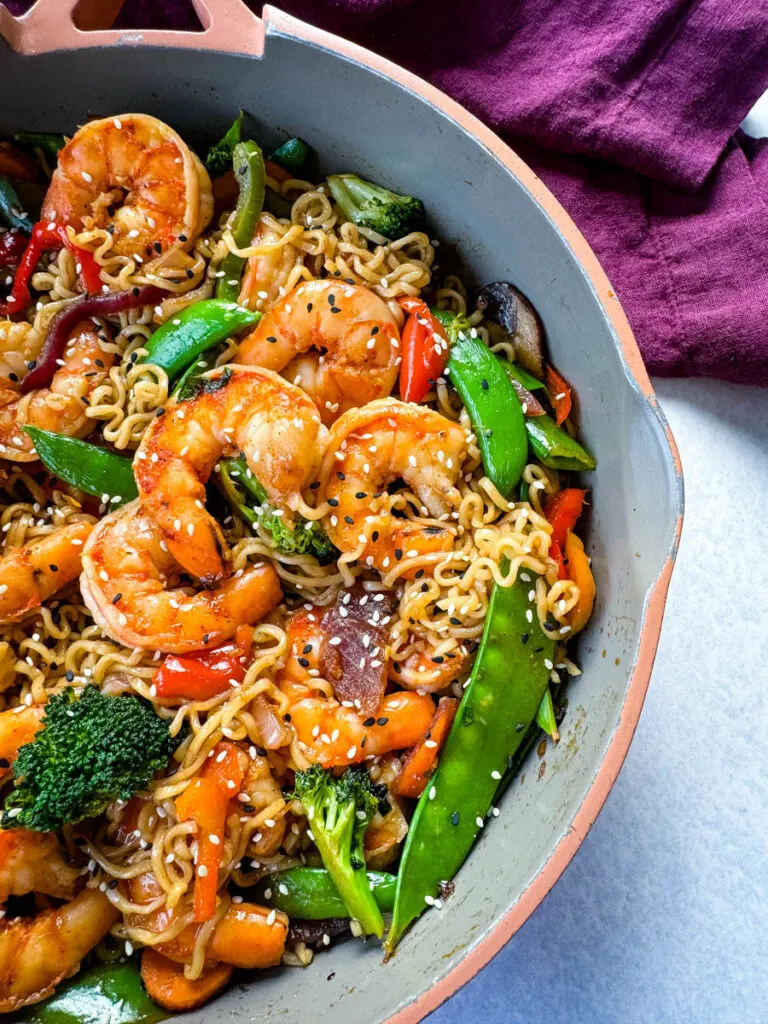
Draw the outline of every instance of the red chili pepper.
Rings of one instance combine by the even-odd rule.
[[[166,698],[181,698],[191,700],[206,700],[226,691],[230,686],[231,679],[239,683],[244,680],[247,668],[246,659],[253,638],[253,628],[246,626],[239,626],[234,641],[213,649],[186,655],[169,654],[153,679],[158,696]]]
[[[545,370],[548,395],[556,415],[556,421],[558,426],[562,424],[570,413],[572,406],[571,388],[564,379],[551,365],[547,365]]]
[[[433,315],[424,301],[416,298],[409,297],[398,300],[399,304],[409,315],[402,333],[401,342],[400,394],[402,399],[409,402],[420,402],[428,392],[436,379],[441,376],[449,358],[449,342],[443,326]]]
[[[573,529],[582,511],[586,490],[574,488],[568,488],[559,492],[547,500],[544,506],[544,514],[552,527],[551,542],[549,554],[559,565],[558,578],[567,578],[567,574],[563,550],[566,542],[568,531]]]
[[[29,283],[33,273],[43,253],[52,249],[66,247],[75,255],[82,283],[88,293],[98,293],[101,289],[100,268],[91,253],[75,245],[69,238],[65,225],[43,221],[36,223],[26,248],[19,262],[13,285],[7,301],[0,305],[0,312],[3,316],[21,312],[31,301]]]
[[[180,821],[191,819],[196,822],[198,849],[194,890],[194,921],[201,923],[210,919],[215,911],[225,823],[230,802],[239,792],[245,773],[242,759],[234,743],[224,741],[217,744],[197,775],[182,794],[176,800],[176,811]]]

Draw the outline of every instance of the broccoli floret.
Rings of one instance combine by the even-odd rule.
[[[305,807],[316,846],[320,852],[325,867],[331,876],[351,917],[359,922],[364,934],[373,934],[381,938],[383,931],[383,919],[369,886],[364,856],[363,841],[368,825],[385,797],[387,788],[373,785],[367,772],[362,767],[350,767],[339,777],[317,765],[312,765],[308,770],[297,772],[295,778],[295,795]]]
[[[241,141],[244,111],[240,110],[238,116],[223,137],[209,149],[205,159],[206,167],[212,177],[217,177],[232,168],[232,159],[234,147]]]
[[[21,747],[13,767],[14,785],[5,801],[0,828],[22,827],[36,831],[54,831],[85,818],[100,815],[113,801],[129,799],[136,791],[146,788],[155,773],[165,767],[182,737],[170,737],[168,722],[157,715],[150,703],[136,696],[104,696],[96,685],[87,685],[79,698],[70,686],[49,699],[41,728],[30,743]]]
[[[267,502],[267,494],[248,466],[243,455],[221,462],[218,478],[220,488],[238,515],[251,525],[259,524],[270,537],[276,550],[285,554],[311,554],[322,564],[328,564],[339,554],[318,522],[306,520],[297,514],[290,522]]]
[[[373,230],[390,239],[396,239],[424,227],[425,211],[422,201],[414,197],[397,194],[383,187],[365,180],[354,174],[330,175],[327,180],[332,196],[347,218],[355,224]]]

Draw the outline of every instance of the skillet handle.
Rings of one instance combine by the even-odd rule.
[[[23,54],[40,54],[55,51],[119,45],[137,45],[193,48],[242,53],[259,57],[263,55],[265,30],[263,22],[240,0],[191,0],[204,31],[188,32],[173,30],[122,30],[102,27],[106,24],[111,25],[123,5],[124,0],[39,0],[23,16],[15,17],[0,3],[0,34],[14,51]]]

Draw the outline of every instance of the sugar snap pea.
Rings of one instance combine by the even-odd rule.
[[[285,913],[291,918],[306,920],[318,920],[349,917],[348,912],[328,871],[323,868],[297,867],[269,875],[259,887],[259,897],[267,904]],[[382,912],[391,911],[394,900],[396,877],[389,873],[369,871],[367,875],[376,903]]]
[[[558,426],[553,418],[547,414],[525,419],[525,428],[532,451],[545,466],[556,469],[577,471],[592,470],[596,469],[596,461],[590,453],[564,430]]]
[[[88,494],[103,498],[107,496],[111,508],[115,508],[137,497],[138,493],[134,477],[131,459],[85,441],[26,425],[25,431],[31,436],[38,456],[48,470],[60,479]]]
[[[253,326],[259,321],[260,315],[234,303],[215,298],[200,301],[184,309],[154,332],[148,340],[146,362],[162,367],[172,380],[185,370],[202,353],[246,327]]]
[[[441,882],[453,879],[485,823],[498,787],[534,721],[548,684],[555,642],[541,629],[531,595],[532,583],[519,577],[511,587],[495,586],[491,598],[484,631],[469,682],[436,771],[413,816],[399,868],[392,924],[385,944],[390,952],[408,927],[438,895]]]
[[[26,1024],[134,1024],[155,1024],[169,1016],[151,1000],[144,989],[137,964],[131,961],[126,963],[102,964],[87,969],[59,987],[51,998],[24,1011],[20,1019]]]

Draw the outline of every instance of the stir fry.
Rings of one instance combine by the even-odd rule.
[[[348,935],[379,942],[390,955],[417,916],[449,899],[473,843],[500,812],[499,795],[543,733],[557,743],[567,678],[579,674],[567,646],[589,621],[596,593],[589,558],[576,530],[590,495],[572,476],[596,468],[575,432],[572,388],[548,359],[539,315],[512,282],[496,281],[474,292],[442,259],[422,201],[346,172],[315,180],[311,147],[291,138],[265,158],[242,113],[203,161],[172,127],[145,113],[92,120],[69,136],[24,131],[0,146],[0,253],[6,290],[0,304],[0,896],[0,1012],[37,1020],[105,1021],[117,1002],[126,1022],[199,1007],[230,983],[234,971],[309,965],[315,952]]]

